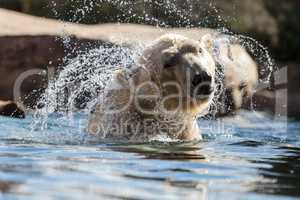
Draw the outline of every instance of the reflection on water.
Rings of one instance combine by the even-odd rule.
[[[300,199],[300,154],[299,139],[295,131],[300,126],[299,122],[291,122],[286,136],[287,140],[281,141],[281,136],[268,132],[257,124],[258,129],[252,126],[246,127],[235,127],[230,137],[215,133],[203,142],[193,143],[170,143],[154,141],[146,144],[79,144],[76,140],[83,141],[77,135],[76,128],[70,125],[60,130],[54,127],[47,130],[38,137],[38,133],[30,132],[27,126],[31,121],[21,121],[4,118],[0,118],[0,178],[0,199],[47,199],[106,199],[223,199],[226,195],[226,199]],[[61,142],[55,144],[59,137],[63,138]],[[72,133],[74,141],[70,141]],[[279,122],[273,122],[275,127]],[[267,122],[262,120],[261,125]]]
[[[277,147],[283,152],[278,155],[274,158],[266,159],[263,162],[257,161],[257,163],[263,163],[271,165],[271,168],[259,168],[259,173],[265,177],[265,178],[272,179],[276,180],[276,184],[263,184],[256,188],[255,192],[272,194],[287,195],[296,197],[300,198],[300,189],[299,191],[300,185],[300,148],[296,147]]]

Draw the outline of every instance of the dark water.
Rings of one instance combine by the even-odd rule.
[[[81,115],[75,115],[72,123],[61,118],[58,123],[57,116],[49,117],[46,130],[30,131],[31,117],[23,120],[0,118],[0,199],[164,199],[280,199],[300,199],[300,122],[292,121],[273,121],[259,114],[244,113],[242,119],[228,120],[224,122],[199,120],[200,124],[205,133],[205,141],[197,143],[181,143],[158,141],[145,144],[87,144],[85,133],[82,133],[83,126],[86,122]]]

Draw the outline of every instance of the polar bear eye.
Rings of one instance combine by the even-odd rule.
[[[170,67],[174,66],[169,63],[167,63],[164,65],[164,68],[168,69],[166,68],[172,68]]]
[[[247,86],[247,84],[245,83],[241,83],[239,86],[239,90],[242,90],[246,88]]]
[[[179,61],[179,55],[176,55],[172,57],[168,60],[166,62],[164,65],[164,68],[169,68],[175,66]]]
[[[202,54],[203,53],[203,49],[201,48],[199,48],[198,51],[198,53]]]
[[[173,67],[175,64],[172,60],[170,61],[169,61],[164,64],[164,68],[167,68],[165,69]]]

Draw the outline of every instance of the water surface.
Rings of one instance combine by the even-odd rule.
[[[47,129],[32,131],[32,117],[22,120],[0,117],[0,199],[124,199],[224,199],[288,199],[300,199],[300,138],[299,134],[300,122],[294,121],[273,121],[261,115],[250,113],[242,113],[246,120],[226,120],[226,122],[203,120],[198,120],[205,134],[203,142],[193,143],[187,143],[160,141],[154,141],[144,144],[126,144],[90,142],[83,130],[86,122],[84,115],[75,114],[72,121],[60,119],[56,116],[49,116]]]

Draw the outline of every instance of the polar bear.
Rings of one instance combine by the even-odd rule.
[[[258,67],[256,63],[244,47],[238,43],[237,38],[222,34],[216,34],[208,33],[202,39],[206,44],[208,50],[213,57],[216,64],[217,72],[218,72],[216,76],[218,87],[217,94],[215,94],[214,104],[211,108],[210,115],[212,114],[215,117],[225,117],[229,115],[234,115],[240,109],[253,109],[248,105],[251,101],[252,97],[258,84],[259,77],[258,72]]]
[[[259,77],[258,72],[258,67],[256,63],[246,50],[246,49],[239,44],[230,41],[227,36],[221,36],[215,39],[214,43],[214,47],[215,51],[213,55],[217,64],[222,70],[224,74],[223,81],[224,87],[220,96],[219,97],[219,104],[217,116],[222,116],[230,114],[234,114],[238,109],[242,108],[243,104],[251,99],[257,85]]]
[[[123,69],[117,70],[112,76],[111,81],[105,90],[99,97],[98,102],[92,112],[89,121],[88,128],[88,132],[104,138],[116,138],[127,139],[131,141],[145,141],[160,135],[166,136],[172,139],[188,141],[201,139],[201,135],[197,123],[197,117],[207,111],[212,100],[215,88],[214,80],[215,74],[215,63],[210,53],[208,52],[204,42],[192,40],[180,35],[174,34],[168,34],[162,36],[146,48],[134,66],[127,70]]]

